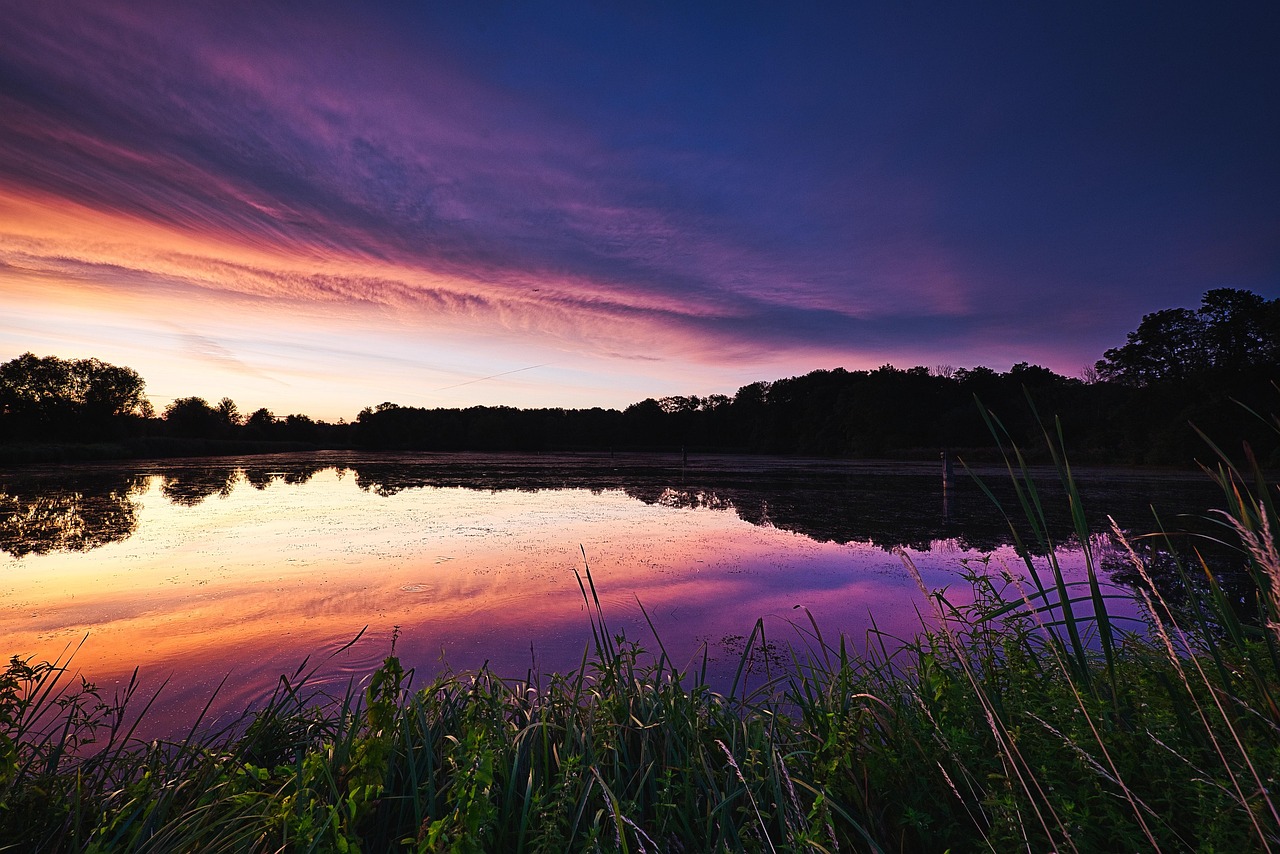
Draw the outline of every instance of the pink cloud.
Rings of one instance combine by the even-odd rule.
[[[42,90],[0,96],[8,120],[0,143],[0,260],[53,282],[73,280],[145,294],[187,295],[196,300],[254,300],[284,313],[303,303],[355,311],[386,310],[423,328],[495,329],[572,352],[626,358],[762,362],[785,352],[839,362],[882,347],[875,324],[906,316],[961,316],[971,311],[971,271],[963,258],[901,224],[927,217],[932,200],[923,188],[902,192],[892,212],[855,200],[864,229],[802,252],[787,252],[692,210],[662,203],[664,189],[638,174],[639,152],[609,148],[587,124],[472,76],[445,55],[419,56],[377,23],[321,16],[303,21],[260,7],[233,25],[223,13],[192,7],[88,7],[55,3],[26,9],[12,22],[18,38],[6,53]],[[943,342],[962,340],[967,331],[960,325],[937,333]],[[864,177],[868,199],[884,197],[885,188]]]

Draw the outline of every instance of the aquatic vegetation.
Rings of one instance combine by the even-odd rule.
[[[1137,549],[1127,552],[1139,577],[1146,625],[1128,631],[1112,614],[1092,554],[1085,582],[1070,584],[1058,570],[1038,491],[1015,448],[1007,454],[1025,555],[1048,555],[1047,571],[970,560],[961,569],[965,592],[925,590],[930,606],[915,637],[826,638],[812,619],[788,644],[756,625],[728,691],[713,691],[702,671],[678,672],[658,638],[649,650],[610,628],[589,569],[579,577],[594,640],[571,672],[507,677],[488,671],[442,675],[418,687],[392,650],[365,682],[334,698],[312,687],[305,666],[281,680],[269,702],[228,726],[194,725],[185,739],[144,742],[130,728],[148,709],[135,684],[111,699],[73,676],[70,656],[48,664],[12,659],[0,679],[0,837],[20,851],[534,851],[1267,850],[1280,844],[1280,808],[1271,792],[1280,769],[1280,564],[1275,492],[1255,466],[1236,468],[1224,454],[1211,472],[1224,492],[1219,539],[1234,544],[1253,581],[1253,618],[1242,618],[1205,563],[1177,563],[1176,572],[1203,575],[1210,595],[1175,610],[1159,594]],[[1091,542],[1059,435],[1048,437],[1082,544]]]

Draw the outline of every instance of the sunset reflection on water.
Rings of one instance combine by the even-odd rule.
[[[136,524],[131,536],[84,551],[56,550],[0,558],[0,641],[7,653],[52,660],[87,636],[74,661],[81,672],[106,688],[122,683],[137,666],[146,685],[168,679],[160,709],[179,726],[224,681],[216,706],[238,712],[309,657],[330,685],[365,675],[390,651],[392,631],[398,628],[397,654],[422,675],[488,666],[502,675],[523,676],[534,663],[542,672],[576,667],[591,639],[589,618],[576,573],[588,563],[611,629],[656,650],[649,620],[678,666],[701,665],[704,652],[713,677],[732,673],[742,642],[760,618],[777,647],[803,647],[810,614],[831,638],[842,632],[859,643],[874,620],[878,630],[906,638],[917,633],[923,598],[897,555],[870,543],[823,542],[709,506],[679,506],[680,501],[641,502],[620,489],[481,489],[450,486],[413,486],[388,490],[361,488],[351,471],[338,466],[311,471],[299,484],[232,471],[222,487],[183,492],[181,476],[147,473],[131,497]],[[957,585],[961,559],[978,555],[951,538],[909,552],[930,588]],[[1017,567],[1013,550],[1001,545],[993,559]],[[362,633],[358,644],[332,655]]]

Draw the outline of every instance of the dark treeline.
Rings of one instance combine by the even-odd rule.
[[[329,424],[296,414],[281,418],[262,408],[244,417],[229,397],[213,405],[196,396],[173,401],[158,418],[148,405],[137,373],[90,359],[71,362],[28,354],[0,366],[0,442],[114,442],[149,438],[152,448],[217,453],[217,441],[238,453],[270,449],[280,443],[379,450],[481,451],[634,450],[787,454],[859,458],[936,456],[940,448],[962,451],[991,447],[991,436],[978,405],[999,415],[1013,439],[1025,447],[1040,447],[1038,422],[1027,403],[1028,395],[1043,417],[1060,416],[1077,460],[1185,464],[1205,448],[1191,425],[1230,448],[1247,441],[1265,463],[1280,463],[1275,431],[1247,412],[1273,413],[1280,398],[1280,303],[1246,291],[1220,288],[1206,293],[1199,309],[1166,309],[1145,316],[1137,329],[1077,379],[1023,362],[1004,372],[943,366],[848,371],[840,368],[741,387],[734,395],[678,396],[642,400],[621,411],[505,408],[427,409],[385,403],[363,410],[352,423]]]
[[[8,461],[22,460],[26,455],[15,451],[16,445],[107,445],[106,456],[181,456],[343,446],[350,442],[350,427],[324,423],[298,413],[279,418],[264,407],[244,417],[229,397],[212,404],[199,397],[176,398],[158,416],[145,394],[145,382],[134,370],[91,359],[69,360],[27,353],[0,365],[0,445],[9,446]]]
[[[978,405],[998,414],[1014,440],[1026,448],[1042,447],[1039,422],[1027,403],[1028,395],[1042,417],[1060,416],[1078,460],[1185,464],[1206,447],[1191,425],[1231,448],[1247,441],[1265,462],[1280,462],[1275,431],[1246,412],[1271,413],[1280,401],[1275,385],[1280,376],[1280,300],[1268,300],[1246,291],[1223,289],[1207,292],[1199,310],[1171,309],[1147,315],[1123,345],[1111,350],[1079,379],[1023,362],[1002,373],[986,368],[919,367],[900,369],[888,365],[869,371],[831,370],[744,386],[736,394],[645,399],[622,410],[520,410],[508,408],[424,409],[385,404],[362,411],[354,424],[354,445],[374,449],[459,451],[609,449],[712,451],[850,457],[935,457],[940,449],[968,450],[991,447],[992,439]]]
[[[1017,365],[1005,374],[981,368],[944,375],[920,368],[902,370],[887,366],[871,371],[818,371],[799,377],[745,386],[733,397],[647,399],[624,410],[524,410],[484,407],[432,410],[384,405],[361,413],[355,425],[354,444],[367,449],[461,451],[643,450],[788,454],[858,458],[935,458],[941,448],[962,451],[992,447],[992,437],[976,402],[998,414],[1014,439],[1023,447],[1040,447],[1039,426],[1027,402],[1028,394],[1042,416],[1060,415],[1078,459],[1141,463],[1186,463],[1205,447],[1189,424],[1234,447],[1247,440],[1265,460],[1276,454],[1274,435],[1244,412],[1236,400],[1266,413],[1278,400],[1270,385],[1277,377],[1275,370],[1243,373],[1217,379],[1137,388],[1102,382],[1090,384],[1029,365]]]

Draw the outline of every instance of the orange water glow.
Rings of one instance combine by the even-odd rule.
[[[388,496],[360,489],[349,470],[323,469],[303,485],[276,481],[257,489],[241,481],[192,505],[166,501],[160,474],[139,495],[135,535],[90,551],[0,558],[0,650],[50,660],[86,639],[75,655],[75,667],[102,686],[119,686],[137,666],[148,686],[167,678],[165,714],[178,725],[194,715],[222,681],[217,707],[228,712],[245,709],[306,658],[322,667],[321,683],[336,684],[368,674],[391,649],[391,636],[398,626],[397,653],[423,675],[489,665],[502,675],[523,676],[535,660],[543,671],[577,666],[591,639],[590,621],[578,580],[586,556],[610,629],[656,650],[649,620],[678,666],[700,666],[704,652],[714,673],[732,670],[743,640],[760,617],[777,648],[805,646],[809,612],[831,638],[844,631],[858,644],[873,618],[881,630],[904,637],[914,635],[923,599],[898,557],[868,544],[819,543],[799,534],[747,523],[730,511],[645,504],[615,490],[489,491],[449,487],[413,487]],[[932,587],[955,583],[960,553],[943,543],[914,557]],[[359,644],[328,658],[363,631]]]

